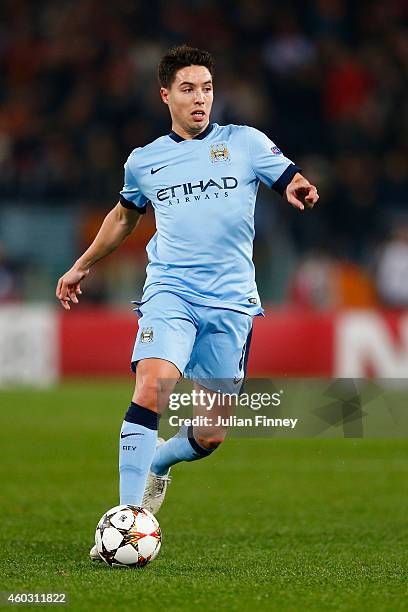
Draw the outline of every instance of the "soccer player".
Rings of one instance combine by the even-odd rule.
[[[160,507],[168,485],[170,467],[179,461],[194,461],[210,455],[224,439],[226,430],[207,427],[182,428],[177,435],[165,442],[157,437],[158,422],[177,381],[182,375],[193,380],[197,389],[239,391],[244,377],[249,350],[253,317],[263,313],[256,286],[252,253],[254,233],[254,207],[260,181],[284,196],[296,209],[312,208],[318,199],[317,190],[266,135],[252,127],[233,125],[222,126],[209,122],[213,98],[213,59],[208,52],[184,46],[171,49],[160,61],[158,72],[161,100],[168,106],[172,121],[171,132],[132,152],[125,165],[124,185],[118,203],[105,218],[93,243],[68,271],[58,281],[56,296],[66,310],[78,302],[81,282],[96,262],[116,249],[136,227],[149,205],[153,205],[157,231],[147,246],[148,259],[147,276],[139,308],[140,320],[131,362],[136,375],[135,390],[121,429],[119,459],[121,504],[143,505],[155,513]],[[206,406],[198,406],[195,413],[202,414]],[[96,550],[92,549],[91,558],[98,558]]]

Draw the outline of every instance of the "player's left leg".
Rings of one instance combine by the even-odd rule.
[[[200,328],[185,375],[196,380],[195,387],[196,392],[202,391],[201,400],[194,408],[194,416],[208,417],[208,424],[195,427],[182,427],[178,433],[156,449],[151,469],[154,474],[166,474],[171,466],[182,461],[190,462],[209,456],[225,439],[227,428],[223,426],[216,426],[220,419],[229,416],[235,404],[229,399],[231,395],[238,394],[243,383],[248,359],[252,327],[252,317],[242,313],[228,310],[197,307],[202,311]],[[226,399],[223,393],[231,394]],[[218,394],[219,389],[222,393]]]
[[[214,425],[196,427],[183,425],[176,435],[157,447],[151,467],[151,471],[158,476],[167,475],[171,466],[182,461],[192,462],[208,456],[218,447],[225,438],[227,433],[227,428],[215,425],[218,419],[218,415],[227,416],[222,403],[222,395],[214,392],[195,383],[194,388],[198,397],[203,398],[194,407],[193,417],[201,419],[208,416],[211,409],[211,417]]]

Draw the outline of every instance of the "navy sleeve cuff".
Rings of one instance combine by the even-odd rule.
[[[132,202],[126,199],[121,195],[120,196],[119,200],[122,206],[130,210],[134,210],[140,214],[145,214],[147,206],[145,205],[142,207],[138,207]]]
[[[276,191],[281,195],[283,195],[285,190],[288,185],[292,180],[296,173],[301,173],[301,168],[294,164],[290,164],[285,170],[282,174],[273,185],[272,189]]]

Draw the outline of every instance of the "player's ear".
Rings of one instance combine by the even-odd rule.
[[[168,98],[169,92],[167,88],[161,87],[160,90],[160,95],[163,102],[167,105],[168,105]]]

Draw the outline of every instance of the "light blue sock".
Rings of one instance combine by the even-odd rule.
[[[209,450],[202,447],[197,443],[193,435],[192,427],[183,426],[176,435],[168,440],[157,448],[150,468],[152,472],[158,475],[165,475],[170,467],[178,462],[185,461],[189,462],[204,458],[212,453],[213,449]]]
[[[156,449],[158,415],[152,411],[132,402],[122,426],[120,434],[119,464],[120,478],[120,504],[141,505],[148,473]]]

